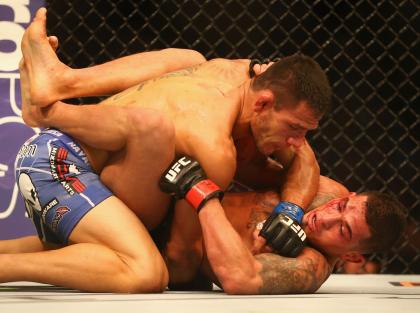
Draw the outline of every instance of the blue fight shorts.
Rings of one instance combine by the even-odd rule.
[[[112,195],[111,191],[103,185],[98,176],[93,170],[82,148],[69,136],[55,129],[46,129],[26,141],[21,148],[17,156],[15,164],[15,176],[20,192],[24,199],[27,213],[32,220],[37,230],[40,239],[46,242],[61,244],[67,244],[68,238],[74,228],[87,212],[104,200]]]

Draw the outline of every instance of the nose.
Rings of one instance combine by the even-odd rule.
[[[324,229],[328,229],[332,227],[341,221],[341,216],[339,213],[330,211],[328,214],[323,214],[323,215],[320,222],[321,222],[321,224]]]

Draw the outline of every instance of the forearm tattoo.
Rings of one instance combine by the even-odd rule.
[[[262,264],[262,271],[259,273],[262,280],[262,285],[257,292],[261,294],[312,293],[317,290],[326,279],[330,272],[328,264],[325,260],[321,260],[322,256],[316,257],[307,257],[295,259],[293,258],[286,258],[275,254],[269,253],[265,254],[256,255],[256,259]]]

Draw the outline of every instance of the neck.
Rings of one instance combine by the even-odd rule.
[[[253,109],[252,107],[253,93],[250,86],[252,80],[248,80],[240,86],[238,88],[239,99],[238,100],[239,105],[236,119],[233,125],[232,136],[234,140],[240,139],[246,137],[252,136],[251,127],[250,123],[252,115]]]

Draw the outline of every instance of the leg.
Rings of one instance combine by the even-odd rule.
[[[60,248],[55,245],[45,243],[40,240],[38,236],[28,236],[20,238],[8,240],[0,240],[0,254],[6,254],[24,253],[37,252]]]
[[[74,106],[58,102],[46,108],[41,108],[29,104],[30,99],[27,86],[27,73],[24,66],[21,66],[21,76],[23,107],[23,116],[26,123],[33,122],[39,126],[39,120],[46,120],[49,125],[60,129],[83,143],[86,151],[98,172],[102,170],[101,179],[111,190],[139,216],[149,229],[159,224],[166,212],[169,202],[169,197],[158,189],[158,181],[161,174],[174,158],[175,144],[175,135],[173,125],[166,117],[152,110],[135,107],[101,106]],[[102,150],[112,151],[112,156],[104,168],[95,166],[102,154],[94,153],[89,147]]]
[[[61,62],[50,45],[54,47],[58,44],[55,37],[48,38],[46,34],[46,10],[42,8],[38,11],[34,20],[26,31],[22,40],[22,51],[29,70],[29,76],[31,84],[31,97],[34,105],[46,106],[56,101],[69,98],[111,94],[116,93],[141,82],[168,72],[188,67],[205,62],[205,58],[196,51],[184,49],[166,49],[159,51],[140,53],[125,57],[100,65],[89,68],[79,69],[72,69]]]
[[[167,284],[168,274],[163,260],[147,231],[137,217],[120,201],[115,197],[110,197],[88,212],[74,229],[70,237],[71,245],[55,250],[31,253],[7,254],[0,254],[0,282],[18,281],[22,280],[40,282],[93,292],[161,292]]]
[[[158,225],[166,215],[170,200],[168,195],[160,191],[158,184],[160,177],[163,172],[175,158],[175,132],[172,123],[162,115],[142,110],[133,111],[131,116],[132,122],[130,127],[131,131],[127,133],[125,146],[122,150],[114,155],[103,169],[100,175],[101,181],[129,207],[142,221],[150,230]]]

